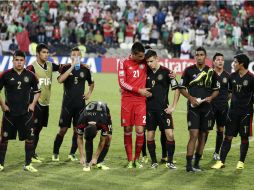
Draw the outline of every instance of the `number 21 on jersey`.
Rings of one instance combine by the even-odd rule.
[[[133,73],[133,77],[135,78],[139,78],[140,74],[139,75],[139,70],[134,70]]]

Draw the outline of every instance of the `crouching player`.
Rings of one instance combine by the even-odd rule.
[[[80,154],[80,163],[84,166],[83,171],[90,171],[92,165],[95,165],[97,169],[108,170],[109,168],[103,162],[108,152],[112,136],[112,123],[109,109],[106,103],[93,101],[88,103],[83,111],[80,115],[78,123],[77,131],[78,135],[78,147]],[[101,135],[98,147],[94,155],[93,153],[93,140],[97,134],[97,130],[101,130]],[[83,137],[85,140],[85,145],[86,159],[84,158]]]

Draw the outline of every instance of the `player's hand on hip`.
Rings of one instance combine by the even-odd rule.
[[[35,106],[32,104],[30,104],[28,108],[28,112],[34,112],[34,110]]]
[[[147,90],[150,90],[150,88],[141,88],[143,89],[139,89],[138,91],[140,95],[147,97],[151,97],[152,95],[152,93]]]
[[[91,94],[92,93],[87,92],[89,93],[87,93],[83,95],[83,99],[88,100],[90,98]]]

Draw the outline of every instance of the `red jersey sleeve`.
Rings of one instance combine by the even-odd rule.
[[[133,86],[126,82],[126,77],[127,71],[126,66],[125,68],[126,62],[128,60],[124,59],[126,60],[120,60],[118,64],[118,79],[119,85],[121,89],[129,91],[134,91],[132,92],[138,93],[138,88]]]

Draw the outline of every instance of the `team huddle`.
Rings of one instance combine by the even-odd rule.
[[[131,49],[131,55],[126,59],[119,62],[118,69],[118,79],[121,91],[121,124],[124,130],[124,144],[128,162],[126,168],[143,168],[140,155],[147,147],[151,158],[151,168],[155,169],[159,166],[156,155],[155,132],[158,126],[161,132],[162,160],[166,163],[166,167],[170,169],[177,169],[176,163],[173,158],[175,150],[174,125],[172,115],[176,107],[181,93],[187,100],[187,120],[189,135],[189,141],[187,145],[186,164],[186,172],[201,172],[200,162],[208,135],[216,121],[217,129],[216,145],[213,157],[217,162],[211,168],[218,169],[225,167],[225,161],[231,146],[232,138],[239,134],[241,138],[240,153],[237,169],[244,169],[244,162],[247,154],[251,132],[253,110],[254,76],[248,71],[249,59],[244,53],[234,56],[234,66],[235,72],[229,75],[224,69],[224,54],[216,53],[213,58],[213,68],[209,68],[205,63],[206,51],[202,46],[196,49],[196,64],[186,68],[178,84],[174,72],[160,65],[156,51],[148,47],[146,49],[140,42],[135,42]],[[17,132],[21,141],[25,141],[25,159],[24,170],[32,172],[38,171],[31,163],[40,163],[44,160],[38,156],[36,149],[42,128],[48,126],[49,109],[51,90],[52,74],[57,70],[60,74],[56,80],[64,85],[62,107],[59,122],[59,131],[56,135],[53,147],[52,161],[56,162],[60,161],[60,148],[67,130],[73,125],[72,145],[68,157],[71,161],[79,161],[84,166],[82,171],[90,171],[92,166],[104,170],[110,169],[103,162],[108,152],[112,136],[112,124],[110,110],[106,103],[97,101],[85,102],[91,97],[94,87],[94,82],[89,68],[84,64],[80,63],[81,53],[78,47],[71,49],[71,63],[62,66],[48,61],[49,51],[45,44],[39,44],[36,49],[36,60],[25,69],[25,54],[18,50],[13,55],[13,68],[3,72],[0,76],[0,90],[5,89],[5,102],[0,96],[0,104],[3,112],[0,142],[0,171],[4,170],[5,155],[7,150],[8,140],[16,139]],[[101,131],[100,140],[97,149],[93,154],[93,140],[96,136],[99,129]],[[135,154],[132,150],[132,133],[134,125],[136,134]],[[170,87],[174,92],[174,99],[170,105],[168,97]],[[85,86],[86,80],[89,88],[85,94]],[[75,154],[78,148],[80,160]],[[228,99],[232,99],[229,107]]]

